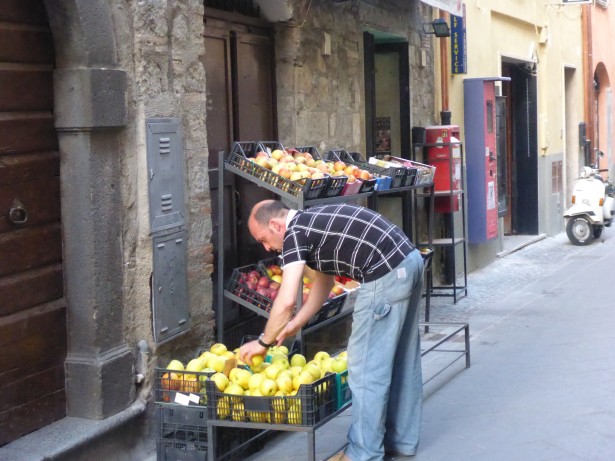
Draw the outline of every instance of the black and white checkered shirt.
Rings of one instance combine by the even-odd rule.
[[[306,210],[298,211],[287,226],[281,256],[282,266],[304,261],[308,267],[327,274],[346,276],[363,283],[378,279],[389,272],[402,262],[414,247],[402,230],[381,215],[367,208],[348,204],[337,204],[312,207]]]

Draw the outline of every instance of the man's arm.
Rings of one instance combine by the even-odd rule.
[[[305,264],[293,264],[284,268],[282,281],[277,295],[273,303],[267,323],[264,330],[263,342],[270,344],[274,344],[277,337],[287,324],[292,317],[294,309],[296,305],[298,291],[301,284]],[[240,350],[240,359],[246,363],[251,364],[251,358],[255,355],[262,355],[266,353],[266,348],[262,346],[257,341],[253,341],[242,346]]]
[[[276,340],[277,344],[281,344],[287,337],[295,335],[322,307],[335,283],[334,276],[325,274],[317,271],[313,281],[311,290],[306,301],[299,310],[293,319],[288,322],[283,330],[277,335]]]

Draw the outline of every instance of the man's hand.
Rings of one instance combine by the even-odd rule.
[[[276,342],[278,346],[281,345],[286,338],[295,336],[300,329],[302,325],[298,324],[294,319],[289,321],[282,331],[280,332],[276,338]]]
[[[245,363],[251,366],[252,364],[252,357],[256,355],[260,355],[264,356],[268,349],[260,345],[256,339],[243,345],[240,349],[239,354],[239,358]]]

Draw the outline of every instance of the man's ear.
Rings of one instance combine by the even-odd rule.
[[[281,227],[281,223],[276,218],[272,218],[269,222],[269,226],[272,231],[276,232],[276,233],[280,231]]]

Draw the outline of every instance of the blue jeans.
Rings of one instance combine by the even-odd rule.
[[[346,454],[352,461],[383,460],[385,451],[392,451],[409,455],[415,454],[419,440],[423,397],[419,326],[419,305],[422,289],[423,260],[418,250],[413,250],[401,264],[388,274],[375,281],[363,284],[358,291],[354,308],[352,328],[348,346],[349,387],[352,393],[352,420],[348,435]]]

